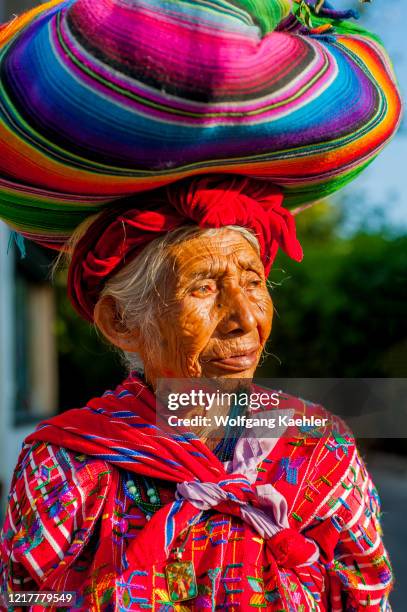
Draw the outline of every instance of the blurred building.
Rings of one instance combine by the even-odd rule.
[[[47,415],[54,413],[57,406],[58,380],[56,343],[54,334],[55,308],[54,290],[49,282],[50,260],[44,252],[33,244],[26,243],[27,255],[24,259],[14,244],[13,236],[4,224],[0,222],[0,399],[0,509],[4,504],[4,498],[7,493],[10,478],[24,437],[34,429],[36,424]]]

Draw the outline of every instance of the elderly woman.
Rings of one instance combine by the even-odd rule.
[[[68,608],[84,610],[248,610],[259,607],[271,610],[385,610],[393,575],[381,540],[379,498],[352,439],[337,419],[308,437],[300,432],[275,439],[238,437],[209,448],[204,435],[157,426],[155,392],[159,378],[252,378],[271,329],[273,306],[266,284],[267,273],[279,245],[297,261],[302,255],[291,214],[282,207],[280,192],[264,183],[233,177],[208,177],[165,188],[101,214],[85,231],[74,248],[69,277],[69,293],[79,312],[94,322],[106,337],[127,356],[130,364],[142,362],[144,374],[133,373],[115,390],[45,422],[26,441],[15,474],[3,537],[3,572],[8,590],[74,592],[77,600]],[[301,416],[309,405],[287,396],[279,407]]]
[[[290,208],[304,206],[340,188],[368,165],[396,130],[400,117],[400,99],[390,63],[379,39],[348,21],[353,11],[336,11],[322,0],[225,0],[221,2],[149,0],[49,0],[0,29],[0,217],[25,238],[72,254],[67,288],[76,311],[126,355],[130,376],[118,387],[78,408],[45,421],[26,439],[13,478],[1,543],[2,582],[11,604],[17,605],[19,591],[58,592],[56,604],[73,610],[240,611],[262,608],[272,611],[386,611],[393,575],[381,540],[379,499],[345,424],[318,407],[284,395],[277,408],[299,418],[311,412],[322,417],[315,428],[281,431],[279,437],[219,435],[213,427],[167,428],[155,411],[160,379],[225,381],[251,397],[253,376],[271,329],[273,307],[265,282],[278,247],[299,262],[303,258]],[[186,408],[183,416],[202,416],[201,405]],[[223,416],[236,407],[219,402],[217,411]]]

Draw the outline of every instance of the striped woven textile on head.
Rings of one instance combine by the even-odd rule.
[[[293,208],[332,193],[354,178],[376,155],[393,134],[400,118],[400,100],[389,60],[378,39],[346,19],[353,15],[318,7],[321,3],[287,0],[51,0],[0,28],[0,217],[19,233],[58,249],[82,220],[119,198],[199,174],[236,173],[268,180],[284,188],[286,207]]]

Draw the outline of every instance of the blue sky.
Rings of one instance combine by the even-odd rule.
[[[387,225],[392,229],[400,233],[407,233],[407,126],[404,120],[402,129],[388,146],[362,175],[342,191],[339,198],[346,196],[346,207],[349,217],[349,227],[361,227],[370,212],[380,211]],[[372,0],[371,4],[365,4],[359,22],[365,27],[381,36],[393,61],[403,98],[406,101],[407,87],[407,53],[405,20],[407,5],[406,0]],[[331,4],[340,9],[358,6],[358,0],[336,0]],[[352,201],[357,203],[352,213]]]

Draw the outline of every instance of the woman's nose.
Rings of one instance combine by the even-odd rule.
[[[218,332],[224,335],[243,335],[257,328],[257,320],[254,314],[254,305],[245,292],[241,287],[237,287],[225,292],[221,296],[221,307],[223,311],[223,315],[218,326]]]

